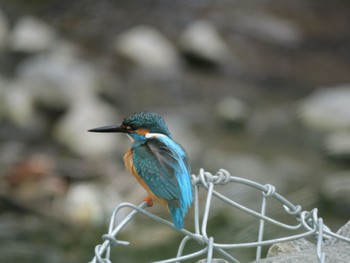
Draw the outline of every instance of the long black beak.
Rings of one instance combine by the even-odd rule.
[[[109,126],[104,126],[96,128],[90,129],[87,131],[92,132],[107,133],[122,132],[126,132],[126,130],[119,125],[107,125]]]

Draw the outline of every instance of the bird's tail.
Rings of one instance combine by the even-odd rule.
[[[171,217],[172,217],[172,221],[176,229],[182,229],[184,226],[184,219],[186,211],[182,211],[184,210],[180,208],[182,207],[179,207],[171,203],[168,203],[168,205]]]

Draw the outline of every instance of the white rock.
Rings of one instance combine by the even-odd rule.
[[[220,64],[227,61],[230,55],[230,51],[227,45],[214,26],[214,25],[207,21],[201,20],[202,21],[197,21],[192,24],[185,30],[180,38],[180,42],[179,42],[181,50],[185,53],[196,57],[197,58],[216,64]]]
[[[327,131],[342,130],[350,128],[350,85],[341,85],[339,86],[319,90],[301,102],[298,110],[301,121],[307,127],[317,131]]]
[[[173,70],[178,68],[179,64],[179,60],[176,52],[170,41],[160,32],[156,29],[146,25],[140,25],[129,30],[121,34],[116,38],[115,47],[116,52],[123,57],[137,65],[143,68],[159,70]]]
[[[29,53],[45,51],[49,49],[53,44],[55,40],[55,33],[54,29],[44,22],[34,17],[27,16],[20,19],[15,25],[12,31],[10,38],[10,47],[13,51],[17,51]]]
[[[9,32],[7,17],[6,18],[4,14],[1,9],[0,12],[0,50],[2,50],[6,45],[8,34],[8,30]]]
[[[60,142],[73,152],[83,157],[89,158],[109,156],[116,151],[119,137],[114,134],[96,134],[87,132],[88,129],[94,128],[97,126],[101,126],[116,123],[117,115],[116,111],[111,107],[93,97],[82,97],[74,103],[69,111],[59,120],[54,129],[54,137]]]

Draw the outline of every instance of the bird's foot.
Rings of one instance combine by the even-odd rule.
[[[147,202],[147,206],[150,207],[154,206],[153,205],[153,200],[148,196],[144,198],[144,201]]]

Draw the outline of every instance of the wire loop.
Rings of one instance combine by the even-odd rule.
[[[265,187],[266,188],[268,189],[266,191],[262,191],[262,195],[266,197],[270,197],[274,195],[276,189],[274,188],[276,187],[270,184],[266,184]]]

